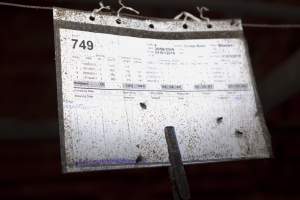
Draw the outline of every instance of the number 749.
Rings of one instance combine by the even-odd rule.
[[[84,40],[80,41],[77,39],[72,39],[73,43],[73,49],[78,48],[78,47],[83,49],[86,50],[84,49],[92,50],[94,47],[94,45],[92,41],[86,41]]]

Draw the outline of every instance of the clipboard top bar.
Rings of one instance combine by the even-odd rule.
[[[243,31],[242,23],[241,19],[214,20],[210,20],[209,24],[205,21],[201,22],[193,21],[176,20],[172,19],[161,18],[157,18],[141,16],[126,14],[122,14],[121,18],[118,21],[118,17],[115,13],[107,12],[103,13],[94,15],[94,18],[90,18],[93,12],[74,10],[59,8],[55,7],[53,10],[53,14],[54,20],[61,21],[75,22],[79,22],[85,24],[108,26],[114,27],[134,29],[147,31],[158,32],[213,32],[224,31]]]

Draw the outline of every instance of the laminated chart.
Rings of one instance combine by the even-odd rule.
[[[163,166],[169,165],[167,144],[165,140],[164,131],[165,126],[175,126],[177,137],[184,164],[231,161],[235,160],[268,158],[272,155],[269,134],[265,124],[256,89],[241,22],[232,25],[231,20],[210,21],[211,27],[204,22],[188,22],[188,29],[182,27],[182,21],[163,19],[150,19],[122,17],[122,23],[116,23],[116,16],[106,14],[96,15],[94,22],[89,19],[91,13],[72,10],[54,9],[54,20],[56,55],[61,151],[64,172],[71,172]]]

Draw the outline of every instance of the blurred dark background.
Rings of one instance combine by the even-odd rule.
[[[104,199],[108,200],[117,199],[172,199],[169,183],[167,168],[128,170],[76,174],[61,174],[58,129],[53,31],[52,11],[0,6],[0,82],[1,86],[0,110],[0,199]],[[248,41],[253,67],[265,113],[266,120],[272,137],[274,159],[187,166],[186,170],[191,188],[192,199],[273,199],[277,200],[282,199],[295,200],[300,198],[300,44],[300,29],[285,29],[245,28],[245,34]],[[142,15],[156,17],[171,18],[183,10],[189,11],[197,15],[195,6],[207,6],[212,11],[207,14],[212,18],[242,18],[245,23],[300,23],[300,0],[175,0],[127,0],[126,4],[140,10]],[[26,0],[9,2],[46,6],[55,6],[76,9],[91,10],[99,5],[97,0]],[[104,1],[117,10],[117,0],[109,1]]]

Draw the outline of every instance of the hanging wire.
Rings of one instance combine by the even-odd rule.
[[[14,3],[0,2],[0,5],[6,6],[17,7],[23,8],[34,9],[51,10],[53,10],[53,7],[42,6],[26,5],[22,4]]]
[[[279,29],[296,29],[300,28],[300,24],[268,24],[250,23],[243,23],[243,26],[247,28],[262,28]],[[53,7],[47,6],[39,6],[29,5],[14,3],[0,2],[0,5],[5,6],[17,7],[24,8],[32,9],[49,10],[53,10]]]
[[[243,26],[249,28],[264,28],[281,29],[295,29],[300,28],[300,24],[263,24],[247,23],[243,23]]]

